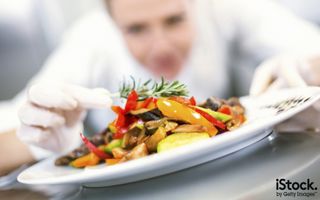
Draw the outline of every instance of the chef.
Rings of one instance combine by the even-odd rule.
[[[90,112],[90,118],[94,127],[102,130],[110,119],[109,109],[113,102],[112,94],[117,91],[120,82],[132,75],[138,80],[158,79],[162,76],[169,80],[179,80],[187,85],[191,94],[201,100],[211,95],[222,97],[238,94],[247,94],[251,82],[250,94],[257,95],[268,90],[294,86],[320,85],[320,33],[316,27],[298,18],[272,1],[264,0],[136,0],[105,0],[106,7],[81,19],[69,30],[60,46],[50,57],[41,70],[15,99],[1,106],[0,117],[5,122],[2,128],[1,142],[5,139],[15,146],[7,145],[1,148],[0,155],[11,153],[5,163],[0,165],[1,172],[15,167],[23,163],[43,158],[54,152],[67,152],[79,144],[79,135],[88,109],[97,109]],[[255,69],[250,66],[261,64]]]

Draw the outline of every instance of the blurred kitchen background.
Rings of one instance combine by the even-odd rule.
[[[102,6],[102,0],[0,0],[0,101],[12,98],[16,94],[23,88],[27,82],[41,67],[48,56],[55,48],[61,40],[64,32],[80,17]],[[319,10],[320,4],[320,0],[275,0],[286,6],[298,15],[308,20],[320,25],[320,14]]]

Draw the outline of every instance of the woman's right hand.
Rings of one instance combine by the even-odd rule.
[[[80,140],[79,132],[82,131],[84,117],[85,117],[87,109],[108,109],[112,104],[112,100],[108,91],[102,88],[92,89],[84,88],[79,86],[66,84],[39,83],[30,87],[28,94],[28,99],[20,109],[18,113],[21,122],[21,126],[18,130],[17,134],[20,139],[25,142],[54,152],[64,153],[71,150],[79,144]]]

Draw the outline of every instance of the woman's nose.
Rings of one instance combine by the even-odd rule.
[[[153,31],[153,35],[151,43],[152,43],[152,47],[151,50],[156,50],[158,52],[165,52],[171,49],[171,47],[172,43],[171,43],[167,33],[166,32],[163,28],[158,28]]]

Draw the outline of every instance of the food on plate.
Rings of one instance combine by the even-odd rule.
[[[175,148],[213,137],[219,134],[227,134],[228,131],[236,129],[245,122],[245,110],[237,98],[232,98],[225,100],[214,97],[210,97],[204,102],[197,104],[195,97],[188,97],[188,92],[185,85],[177,81],[171,82],[167,82],[162,79],[160,83],[149,81],[139,84],[133,79],[132,83],[125,83],[120,87],[119,96],[126,100],[124,106],[112,106],[112,110],[117,116],[115,120],[110,123],[104,131],[90,138],[85,137],[81,132],[80,136],[83,141],[82,145],[67,155],[58,158],[54,163],[58,166],[64,166],[68,165],[77,168],[81,168],[98,164],[104,162],[108,165],[113,165],[147,156],[151,154],[165,152]]]

